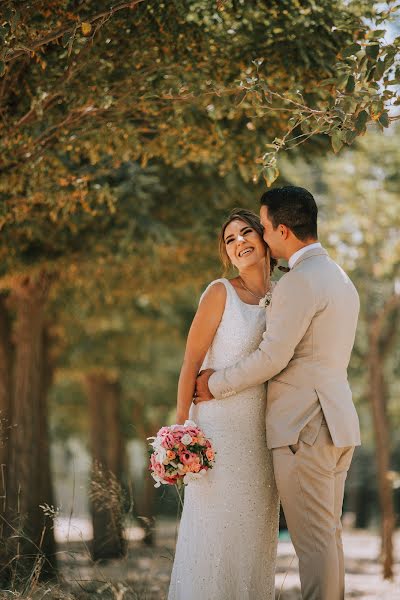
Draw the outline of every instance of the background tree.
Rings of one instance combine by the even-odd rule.
[[[93,462],[91,488],[90,492],[93,526],[93,541],[92,554],[94,559],[113,558],[123,556],[125,549],[125,542],[123,536],[123,493],[121,484],[125,462],[125,452],[121,418],[121,391],[119,381],[103,372],[98,371],[86,374],[86,385],[91,426],[91,443]]]
[[[53,506],[53,501],[50,474],[46,395],[48,382],[45,372],[49,365],[45,364],[45,321],[44,306],[47,298],[50,278],[43,274],[38,277],[29,277],[19,278],[15,284],[9,300],[15,308],[15,320],[14,335],[15,353],[13,369],[14,374],[11,422],[7,452],[7,467],[5,471],[6,488],[5,519],[3,523],[4,538],[7,547],[8,565],[12,567],[13,576],[18,580],[23,578],[32,571],[32,558],[41,565],[37,569],[44,574],[51,574],[55,565],[55,549],[53,532],[51,523],[47,522],[45,506]],[[2,376],[6,380],[7,374]]]

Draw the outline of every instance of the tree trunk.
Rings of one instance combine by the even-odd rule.
[[[118,382],[110,379],[105,374],[95,373],[86,376],[86,385],[88,397],[91,427],[91,441],[93,464],[90,493],[93,528],[93,537],[92,554],[94,559],[108,559],[122,556],[125,551],[125,541],[123,535],[123,492],[121,483],[124,459],[124,446],[121,428],[120,401],[120,387]]]
[[[46,499],[45,503],[51,507],[55,507],[55,501],[52,480],[50,445],[48,426],[48,394],[53,381],[54,369],[54,365],[50,358],[50,341],[47,328],[43,328],[42,349],[42,361],[41,392],[39,396],[39,453],[41,457],[41,465],[39,486],[41,499]],[[42,550],[47,559],[43,564],[42,573],[45,578],[50,577],[54,574],[56,567],[56,545],[54,535],[48,534],[43,537]],[[52,526],[52,522],[47,522],[47,528]]]
[[[7,462],[7,450],[9,433],[11,402],[11,379],[12,357],[11,328],[11,320],[6,304],[6,299],[4,295],[0,295],[0,464],[4,466]]]
[[[393,537],[395,526],[395,520],[392,483],[389,477],[390,465],[390,438],[386,404],[385,384],[382,359],[378,341],[373,331],[370,331],[369,340],[368,365],[369,369],[369,395],[372,411],[375,436],[378,477],[378,485],[381,514],[382,546],[383,575],[385,579],[393,579]]]
[[[156,490],[154,486],[154,481],[150,474],[148,464],[144,467],[143,480],[143,486],[140,493],[136,494],[137,502],[135,509],[135,516],[144,530],[143,544],[151,546],[155,545],[155,520],[156,498]],[[144,405],[140,402],[135,402],[132,413],[132,420],[135,425],[136,433],[137,437],[141,440],[148,446],[147,438],[154,435],[159,424],[150,422],[146,419],[145,414]],[[159,419],[163,420],[163,415],[159,414]]]
[[[0,563],[4,565],[7,559],[5,547],[6,540],[5,535],[7,531],[5,526],[6,510],[6,479],[8,460],[8,455],[9,437],[11,417],[11,380],[12,358],[11,325],[11,319],[6,304],[6,297],[0,294]]]
[[[156,490],[154,486],[154,481],[149,472],[148,467],[145,468],[143,490],[137,512],[137,517],[144,529],[144,534],[143,543],[149,546],[154,545],[155,541],[154,537],[155,519]]]
[[[15,355],[12,426],[10,431],[9,450],[9,467],[7,475],[7,515],[10,537],[8,548],[8,556],[12,565],[13,581],[15,585],[28,576],[38,578],[54,573],[55,564],[54,547],[54,538],[51,517],[46,516],[40,505],[52,505],[52,495],[49,491],[50,471],[48,447],[47,410],[43,384],[43,375],[47,366],[43,364],[44,350],[44,319],[45,305],[49,288],[49,279],[45,273],[36,278],[26,277],[17,283],[13,289],[11,297],[16,310],[15,337]]]

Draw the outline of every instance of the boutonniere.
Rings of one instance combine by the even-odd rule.
[[[267,308],[271,303],[272,297],[272,292],[270,291],[268,291],[265,296],[261,298],[259,302],[259,306],[263,308]]]

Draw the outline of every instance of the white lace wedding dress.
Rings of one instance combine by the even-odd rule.
[[[272,600],[276,596],[274,583],[278,527],[278,499],[273,472],[271,455],[267,448],[265,433],[265,385],[247,389],[227,399],[204,402],[191,407],[190,416],[212,441],[216,452],[215,466],[200,480],[189,483],[185,490],[185,497],[169,591],[168,600]],[[226,304],[222,319],[202,368],[220,369],[231,365],[258,348],[265,328],[265,309],[242,302],[228,279],[218,279],[225,285],[227,292]]]

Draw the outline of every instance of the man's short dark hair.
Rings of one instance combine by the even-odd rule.
[[[285,186],[271,189],[263,194],[260,200],[260,204],[268,207],[268,216],[275,230],[281,223],[289,228],[299,240],[304,241],[311,239],[317,239],[318,235],[317,230],[317,220],[318,208],[312,194],[304,188],[295,186]]]

